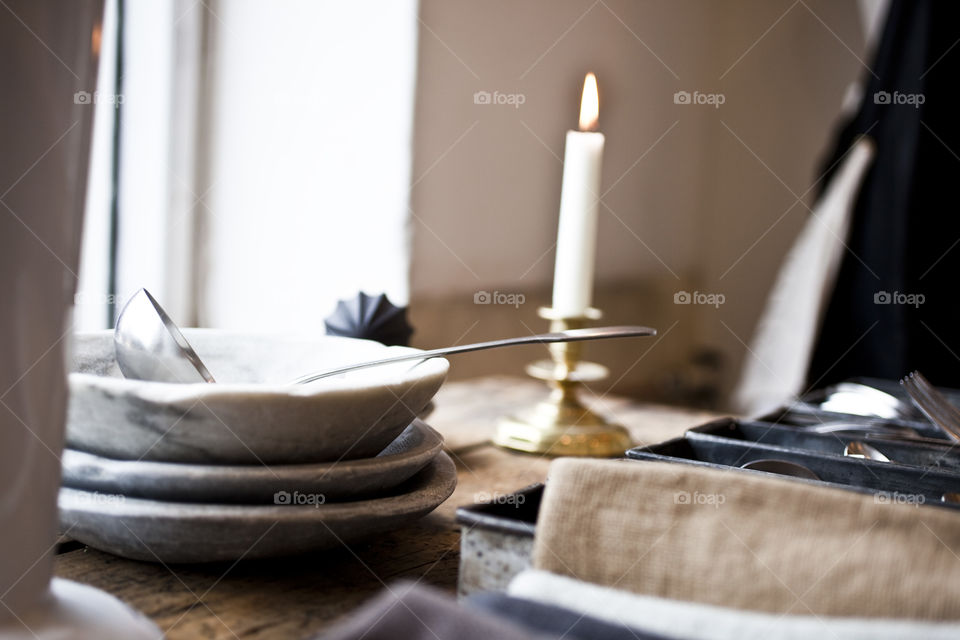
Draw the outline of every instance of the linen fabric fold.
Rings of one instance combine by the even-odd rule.
[[[960,620],[960,512],[910,501],[823,487],[807,482],[752,473],[659,462],[559,459],[552,464],[537,524],[533,555],[534,568],[606,586],[664,598],[781,615],[848,616],[934,620]]]
[[[599,625],[606,624],[619,631],[634,632],[636,640],[646,640],[656,633],[675,639],[696,640],[806,640],[817,636],[837,640],[951,640],[960,637],[960,623],[893,619],[879,619],[806,615],[780,615],[747,611],[641,595],[601,586],[538,570],[527,570],[514,578],[509,587],[510,596],[499,596],[509,602],[520,603],[511,607],[499,604],[496,608],[501,615],[518,622],[518,613],[525,610],[536,612],[534,606],[538,604],[558,613],[558,618],[578,615]],[[598,639],[623,637],[618,635],[575,635],[581,626],[575,625],[572,633],[564,637]],[[540,620],[534,612],[528,619]],[[490,597],[500,594],[480,594]],[[604,629],[597,625],[590,629]]]

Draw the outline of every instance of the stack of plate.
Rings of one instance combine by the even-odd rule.
[[[287,338],[233,334],[209,330],[186,330],[185,335],[218,378],[217,384],[172,384],[124,379],[116,367],[111,332],[77,336],[74,372],[70,376],[71,395],[59,506],[62,530],[81,542],[125,557],[158,562],[209,562],[294,554],[330,547],[395,528],[429,513],[452,493],[456,483],[455,466],[442,451],[443,437],[415,416],[426,407],[443,382],[449,364],[440,359],[368,369],[302,386],[286,382],[304,373],[405,351],[366,341],[333,337]]]

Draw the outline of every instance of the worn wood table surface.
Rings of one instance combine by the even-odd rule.
[[[546,394],[542,384],[523,378],[498,377],[446,384],[436,398],[436,411],[427,421],[446,437],[446,447],[457,464],[459,484],[453,496],[433,513],[413,525],[372,540],[312,555],[280,560],[245,561],[233,564],[165,566],[122,559],[68,540],[60,544],[56,567],[57,575],[105,589],[151,618],[171,638],[300,638],[313,636],[393,581],[406,578],[455,592],[459,558],[459,531],[455,521],[455,507],[474,502],[478,495],[509,492],[546,478],[549,459],[497,449],[490,442],[498,417],[534,403]],[[714,416],[705,413],[636,403],[620,398],[594,398],[591,404],[628,427],[636,443],[652,443],[682,434],[685,430]]]

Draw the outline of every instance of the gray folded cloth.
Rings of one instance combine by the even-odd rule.
[[[556,636],[538,634],[484,612],[459,606],[454,598],[436,589],[409,583],[399,583],[391,586],[374,599],[350,615],[348,619],[318,637],[327,640],[546,640]]]
[[[683,638],[687,640],[804,640],[821,637],[827,640],[954,640],[960,637],[960,623],[933,622],[903,619],[838,617],[815,615],[777,615],[660,598],[609,588],[538,570],[527,570],[515,577],[509,587],[509,595],[515,598],[533,601],[592,617],[621,628],[643,629],[647,633],[658,633],[670,638]]]
[[[535,632],[566,640],[667,640],[667,636],[647,632],[639,628],[611,622],[592,617],[581,612],[530,599],[514,597],[498,592],[475,593],[463,602],[466,606],[490,612],[504,619]]]
[[[876,496],[762,475],[659,462],[577,460],[569,458],[552,462],[537,522],[533,556],[534,568],[644,595],[775,614],[960,621],[960,512],[903,501],[878,500]]]

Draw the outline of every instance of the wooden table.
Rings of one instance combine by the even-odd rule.
[[[319,554],[280,560],[247,561],[226,565],[158,565],[122,559],[68,540],[59,546],[56,568],[57,575],[105,589],[151,618],[171,638],[300,638],[313,636],[381,590],[385,584],[401,579],[417,581],[455,592],[459,558],[459,530],[455,520],[455,507],[474,502],[477,494],[507,493],[545,478],[550,459],[505,451],[494,447],[490,442],[498,417],[538,401],[546,393],[542,385],[529,379],[497,377],[446,384],[436,399],[437,409],[428,422],[445,436],[447,448],[457,465],[459,485],[452,497],[431,514],[414,525],[370,541]],[[714,417],[707,413],[635,403],[622,398],[607,397],[590,403],[628,427],[636,443],[652,443],[679,435],[686,429]]]

